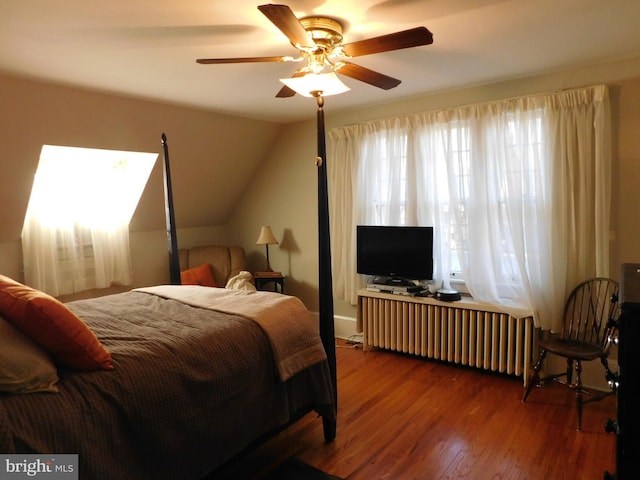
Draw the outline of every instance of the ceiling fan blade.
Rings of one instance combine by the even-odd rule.
[[[343,45],[342,50],[348,57],[354,57],[371,54],[414,47],[433,43],[433,34],[425,27],[417,27],[415,28],[354,42]]]
[[[252,57],[230,58],[217,58],[201,59],[197,59],[196,62],[200,64],[217,64],[240,63],[272,62],[281,62],[294,61],[295,59],[289,56],[274,56],[272,57]]]
[[[315,43],[309,35],[291,9],[287,5],[269,4],[257,6],[258,8],[275,26],[283,32],[294,46],[299,47],[314,47]]]
[[[336,71],[339,73],[349,77],[377,87],[386,90],[393,88],[399,85],[402,82],[399,80],[352,63],[344,62],[336,66]]]

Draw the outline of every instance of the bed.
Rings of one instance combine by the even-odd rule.
[[[52,297],[0,275],[0,298],[14,287],[21,294],[21,315],[30,319],[27,323],[14,322],[15,310],[0,310],[0,336],[12,334],[11,346],[44,348],[54,361],[56,379],[39,379],[41,391],[22,394],[0,392],[0,453],[78,453],[80,479],[202,479],[251,446],[276,433],[308,413],[315,412],[321,417],[326,442],[334,440],[336,432],[337,397],[332,302],[328,310],[321,304],[319,334],[300,299],[276,293],[180,285],[178,250],[175,235],[166,139],[163,135],[170,274],[170,284],[131,290],[127,292],[63,304]],[[52,340],[61,331],[78,331],[86,345],[80,354],[70,354]],[[43,310],[47,314],[45,323],[28,326]],[[56,315],[65,318],[57,332],[47,330],[49,324],[58,325]],[[73,338],[62,345],[83,343]],[[331,322],[323,320],[329,312]]]
[[[159,286],[64,304],[70,311],[85,322],[111,356],[111,368],[99,368],[86,372],[70,368],[58,368],[57,393],[49,391],[24,394],[0,394],[0,451],[7,453],[78,453],[82,479],[200,479],[222,465],[255,441],[313,410],[329,421],[335,420],[330,375],[324,350],[313,328],[296,328],[312,324],[305,307],[295,298],[271,292],[250,292],[198,286]]]

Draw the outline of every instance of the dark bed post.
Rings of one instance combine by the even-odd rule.
[[[327,176],[325,135],[323,106],[324,102],[321,92],[313,92],[318,104],[317,119],[317,142],[318,156],[316,162],[318,169],[318,222],[319,264],[319,327],[323,345],[327,354],[334,392],[334,403],[337,411],[337,380],[336,363],[332,276],[330,238]],[[325,440],[332,441],[336,434],[336,422],[323,419]]]
[[[168,147],[165,133],[162,133],[163,157],[164,188],[165,198],[166,224],[168,243],[169,266],[170,278],[170,283],[174,285],[181,285],[179,259],[174,211],[170,171]]]

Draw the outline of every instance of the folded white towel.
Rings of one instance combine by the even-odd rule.
[[[225,287],[225,288],[232,289],[240,290],[255,291],[256,289],[252,281],[252,274],[247,271],[242,271],[229,279]]]

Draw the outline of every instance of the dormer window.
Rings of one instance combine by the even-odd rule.
[[[149,153],[43,145],[23,226],[22,236],[25,282],[31,286],[56,296],[97,288],[106,288],[112,285],[132,285],[132,270],[129,247],[129,224],[158,155]]]

